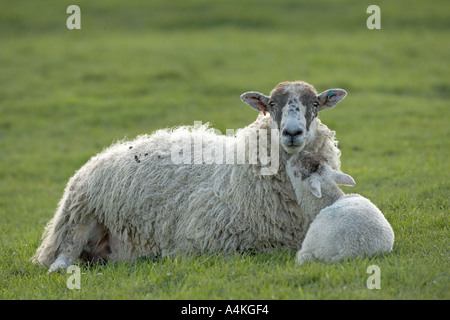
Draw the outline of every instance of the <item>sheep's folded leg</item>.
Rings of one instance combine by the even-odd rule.
[[[51,264],[49,268],[48,273],[66,271],[69,266],[73,264],[74,261],[66,255],[64,254],[60,254],[56,260]]]

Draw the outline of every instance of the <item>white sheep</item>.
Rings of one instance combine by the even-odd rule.
[[[362,255],[372,256],[377,253],[386,253],[392,251],[394,240],[394,233],[391,226],[379,209],[369,200],[357,194],[344,194],[337,185],[353,186],[355,183],[352,177],[341,172],[334,171],[326,162],[326,158],[317,153],[311,153],[303,151],[298,155],[286,157],[286,169],[296,191],[297,200],[300,206],[314,219],[308,230],[300,250],[297,255],[297,261],[300,265],[306,261],[321,260],[328,262],[336,262],[344,259]]]
[[[63,270],[80,258],[89,261],[117,261],[133,259],[140,255],[163,256],[179,253],[228,252],[251,250],[269,251],[275,248],[299,249],[310,221],[295,201],[295,195],[282,163],[272,174],[262,173],[267,164],[261,161],[261,153],[277,161],[282,151],[278,148],[272,149],[280,142],[284,149],[293,152],[302,149],[321,152],[331,159],[334,168],[338,170],[340,152],[337,148],[333,133],[317,117],[318,111],[332,107],[345,96],[345,90],[333,89],[317,95],[313,87],[303,82],[279,84],[269,97],[253,92],[243,94],[242,99],[257,110],[270,112],[270,117],[261,115],[249,126],[240,130],[233,136],[218,135],[208,125],[159,130],[151,135],[142,135],[131,141],[118,142],[89,160],[69,181],[54,217],[46,226],[42,243],[34,257],[34,261],[50,267],[48,271]],[[217,162],[222,147],[226,157],[246,159],[244,164]],[[208,154],[217,160],[206,164],[197,158]],[[256,136],[259,142],[264,136],[268,143],[261,148],[261,143],[250,143]],[[255,154],[258,161],[250,162]]]

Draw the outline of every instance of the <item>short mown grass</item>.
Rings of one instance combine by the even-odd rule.
[[[450,26],[448,1],[438,1],[432,6],[421,1],[398,2],[380,1],[382,30],[367,30],[366,25],[368,1],[219,1],[114,1],[77,1],[82,13],[82,30],[69,31],[66,27],[68,1],[16,1],[5,4],[0,12],[0,182],[0,299],[450,299],[449,272],[449,120],[450,72],[448,64]],[[288,80],[305,80],[321,91],[335,87],[345,88],[349,95],[336,108],[320,113],[321,120],[336,131],[342,153],[342,170],[355,178],[357,186],[343,191],[360,193],[376,203],[394,228],[396,239],[393,252],[384,256],[350,259],[337,264],[310,263],[299,267],[295,265],[295,252],[276,251],[272,254],[177,256],[154,261],[148,260],[93,266],[81,265],[81,290],[69,290],[66,285],[69,274],[47,274],[45,269],[30,263],[46,223],[52,216],[68,180],[88,159],[116,140],[151,132],[159,128],[204,121],[223,131],[245,126],[255,120],[256,112],[238,100],[243,91],[256,90],[267,94],[277,83]],[[381,271],[381,289],[369,290],[366,285],[369,265],[378,265]]]

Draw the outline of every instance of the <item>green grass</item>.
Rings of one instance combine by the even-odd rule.
[[[69,31],[66,27],[68,1],[1,1],[0,22],[0,239],[0,299],[450,299],[449,262],[449,122],[450,70],[448,66],[450,26],[450,2],[441,0],[430,5],[420,1],[378,1],[381,11],[381,30],[367,30],[365,10],[372,1],[242,1],[232,0],[216,2],[196,0],[192,1],[94,1],[76,1],[81,8],[82,30]],[[46,270],[30,263],[46,222],[51,218],[68,179],[92,156],[116,140],[151,132],[162,127],[208,121],[223,132],[244,126],[254,120],[256,113],[238,99],[241,93],[252,90],[268,93],[279,81],[305,80],[321,91],[335,87],[346,88],[349,96],[335,108],[319,114],[322,121],[336,131],[342,153],[342,169],[356,178],[357,186],[344,191],[361,193],[378,205],[393,227],[396,238],[393,252],[384,256],[354,259],[335,264],[311,263],[298,268],[294,262],[295,252],[278,251],[273,254],[185,257],[173,257],[156,261],[140,261],[82,268],[81,290],[67,290],[67,274],[46,275]],[[368,290],[366,268],[377,264],[381,270],[381,290]]]

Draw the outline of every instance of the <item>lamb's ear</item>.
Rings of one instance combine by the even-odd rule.
[[[308,185],[309,183],[310,190],[315,197],[320,198],[322,197],[320,181],[319,180],[315,175],[313,175],[309,178],[308,179]]]
[[[330,89],[325,91],[318,95],[319,105],[319,111],[329,109],[333,107],[344,98],[347,94],[346,90],[340,89]]]
[[[333,175],[334,180],[338,185],[351,186],[355,186],[356,184],[356,183],[353,178],[349,175],[341,172],[335,171],[334,172],[334,177]]]
[[[264,95],[264,94],[257,92],[252,92],[254,91],[250,92],[246,92],[244,93],[240,96],[241,100],[253,108],[258,111],[269,111],[268,106],[270,99],[270,97]]]

